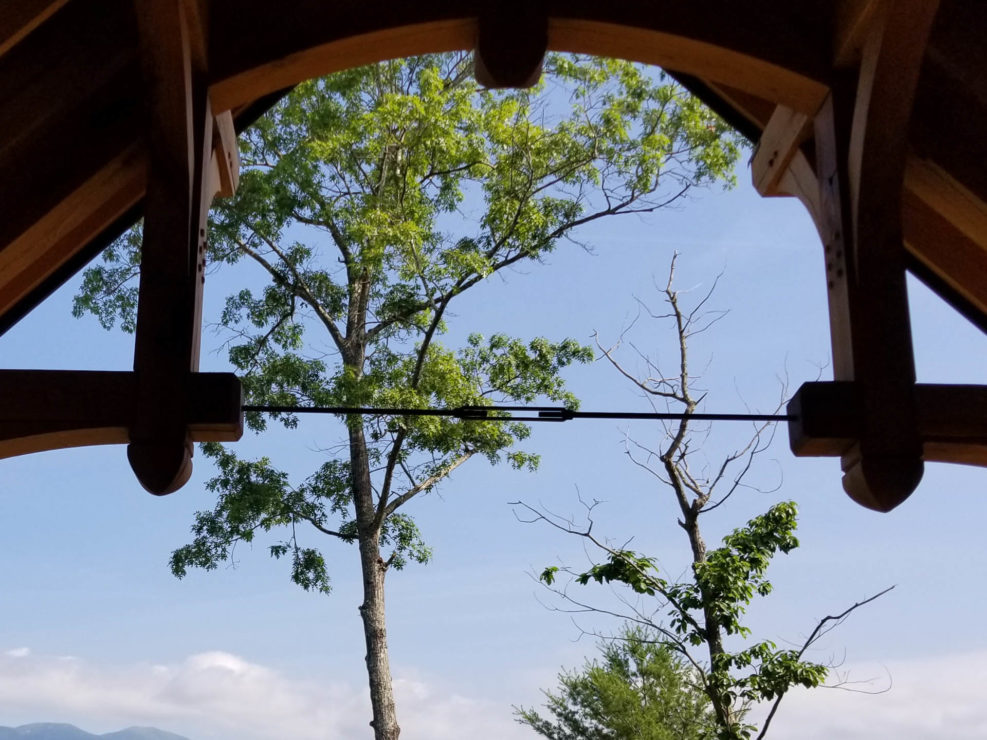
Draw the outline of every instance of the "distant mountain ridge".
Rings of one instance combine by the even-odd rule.
[[[14,728],[8,727],[0,727],[0,740],[190,740],[185,737],[151,727],[132,727],[119,731],[98,735],[84,731],[70,724],[58,723],[33,723]]]

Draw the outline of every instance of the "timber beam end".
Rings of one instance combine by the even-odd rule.
[[[867,457],[860,454],[860,440],[864,426],[864,396],[855,382],[812,382],[803,384],[788,404],[788,413],[795,418],[789,422],[790,445],[794,455],[802,457],[841,457],[844,471],[844,489],[855,501],[871,509],[886,511],[893,509],[912,493],[921,479],[923,462],[959,463],[987,467],[987,386],[973,385],[915,384],[914,393],[916,435],[921,443],[921,457],[917,460],[911,456],[878,455]]]
[[[143,487],[155,494],[170,493],[186,481],[191,470],[187,460],[176,461],[163,458],[161,451],[135,438],[135,430],[139,425],[139,386],[137,372],[29,370],[0,370],[0,458],[61,448],[105,444],[129,444],[128,457]],[[188,373],[188,400],[184,413],[188,457],[191,457],[191,442],[237,441],[243,433],[242,388],[239,379],[231,373]]]

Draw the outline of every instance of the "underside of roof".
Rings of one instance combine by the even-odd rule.
[[[919,482],[923,459],[987,464],[987,435],[982,388],[926,388],[915,383],[904,276],[910,270],[977,326],[987,330],[987,50],[987,4],[976,0],[766,0],[749,6],[726,0],[529,1],[281,0],[5,0],[0,15],[0,286],[0,331],[10,327],[143,215],[150,221],[140,299],[146,308],[187,317],[183,338],[140,321],[131,391],[118,390],[115,414],[95,420],[92,406],[57,412],[40,401],[0,420],[0,455],[102,442],[131,442],[131,460],[144,485],[157,493],[175,489],[187,476],[189,442],[198,439],[236,439],[241,426],[235,378],[222,381],[229,408],[204,411],[192,402],[206,394],[197,366],[199,232],[212,197],[235,191],[238,169],[236,135],[294,83],[345,68],[420,53],[476,48],[478,78],[488,85],[530,84],[547,49],[616,56],[662,66],[754,143],[753,180],[761,195],[799,197],[816,222],[826,256],[836,382],[804,387],[793,403],[800,419],[790,426],[794,453],[842,457],[848,494],[866,506],[886,511],[901,502]],[[7,375],[7,386],[98,392],[106,378]],[[932,399],[965,409],[961,417],[931,410]],[[186,225],[155,231],[157,221]]]

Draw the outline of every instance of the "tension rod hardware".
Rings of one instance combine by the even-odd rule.
[[[436,416],[457,418],[464,421],[483,421],[506,422],[514,421],[535,422],[561,422],[577,419],[646,420],[744,421],[763,422],[794,421],[798,417],[788,414],[731,414],[636,412],[609,412],[577,411],[561,407],[525,406],[477,406],[469,405],[446,409],[375,408],[367,407],[331,407],[272,405],[245,405],[241,408],[246,412],[275,413],[299,413],[380,416]],[[491,416],[491,413],[504,414]]]

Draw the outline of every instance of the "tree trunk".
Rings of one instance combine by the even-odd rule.
[[[380,531],[374,520],[376,515],[367,446],[362,420],[351,418],[348,422],[353,497],[357,523],[358,538],[364,593],[364,599],[359,609],[363,623],[367,650],[366,659],[373,716],[372,726],[377,740],[398,740],[400,728],[397,722],[387,643],[384,589],[386,566],[380,555]]]
[[[349,442],[351,482],[356,520],[364,594],[363,602],[359,608],[363,624],[367,651],[366,660],[372,708],[375,740],[399,740],[400,730],[397,720],[387,642],[384,584],[387,566],[380,555],[380,524],[376,520],[377,510],[372,482],[368,447],[362,419],[350,416],[347,420]],[[371,279],[365,269],[358,278],[352,271],[351,265],[347,264],[349,288],[346,335],[341,351],[344,368],[351,370],[357,379],[362,378],[366,354],[366,319]]]
[[[722,627],[717,617],[712,611],[709,604],[709,596],[700,584],[700,592],[703,603],[703,621],[706,634],[706,642],[712,671],[715,676],[718,659],[726,653],[723,643]],[[689,510],[684,518],[683,527],[688,535],[693,553],[693,567],[706,561],[706,546],[701,534],[698,523],[698,510]],[[736,724],[736,717],[731,703],[724,701],[715,686],[707,686],[707,691],[719,723],[725,729],[733,729]]]
[[[373,715],[373,726],[376,740],[398,740],[400,729],[397,722],[389,660],[386,630],[384,581],[386,572],[385,565],[379,554],[379,540],[375,533],[372,537],[361,537],[359,544],[364,591],[364,600],[359,609],[363,622],[367,651],[366,658]]]

